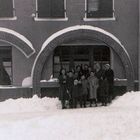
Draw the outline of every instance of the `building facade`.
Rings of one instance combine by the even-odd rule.
[[[4,2],[0,0],[0,52],[4,67],[10,78],[12,87],[22,87],[23,81],[30,80],[33,94],[41,94],[41,87],[54,87],[57,85],[54,81],[50,84],[48,81],[50,77],[57,78],[60,69],[62,65],[68,70],[73,65],[83,64],[94,65],[94,63],[98,62],[102,64],[110,63],[115,75],[115,83],[121,86],[126,86],[128,90],[134,90],[134,85],[138,84],[140,71],[139,66],[139,13],[139,1],[137,0],[84,0],[10,0],[5,0]]]

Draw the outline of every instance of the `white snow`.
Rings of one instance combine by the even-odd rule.
[[[23,79],[25,80],[22,81],[22,87],[32,87],[32,78],[31,77],[27,77]]]
[[[56,98],[43,98],[41,99],[35,96],[31,99],[24,99],[22,98],[15,100],[10,99],[6,101],[0,103],[0,140],[139,140],[140,136],[140,92],[129,92],[122,96],[115,99],[112,104],[106,107],[99,107],[71,109],[61,110],[61,106],[60,101]]]

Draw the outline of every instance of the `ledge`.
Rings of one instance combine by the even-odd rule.
[[[48,81],[44,80],[40,82],[40,87],[43,88],[59,88],[59,82],[57,81]],[[127,86],[127,79],[114,79],[114,86]]]
[[[17,19],[16,15],[15,17],[5,18],[0,18],[0,22],[2,20],[17,20]]]
[[[109,18],[88,18],[86,17],[82,19],[85,21],[116,21],[116,18],[115,17]]]
[[[68,18],[67,17],[63,18],[40,18],[34,17],[34,20],[37,21],[68,21]]]

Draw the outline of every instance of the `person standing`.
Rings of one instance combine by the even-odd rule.
[[[66,71],[63,67],[60,71],[59,78],[58,76],[60,87],[60,91],[59,89],[60,94],[59,99],[61,100],[62,108],[63,109],[67,108],[66,107],[65,103],[68,98],[69,98],[67,92],[67,78]]]
[[[88,78],[89,88],[89,92],[90,106],[91,107],[93,103],[93,100],[95,102],[95,106],[97,106],[97,89],[99,85],[99,82],[97,81],[99,81],[95,75],[96,74],[92,71],[91,70],[90,75]]]
[[[85,76],[86,75],[82,75],[81,78],[81,86],[82,84],[81,93],[81,103],[82,101],[81,106],[87,107],[86,106],[86,104],[88,92],[88,81]]]
[[[67,85],[67,90],[69,97],[69,107],[72,108],[73,106],[73,102],[72,104],[73,99],[72,101],[72,95],[74,83],[74,76],[72,71],[69,71],[66,83]]]
[[[114,78],[114,72],[111,68],[109,64],[106,64],[105,67],[105,72],[104,76],[106,80],[107,78],[108,86],[108,102],[111,103],[112,102],[113,94]]]
[[[88,66],[87,64],[84,64],[83,72],[82,73],[85,77],[87,79],[89,75],[89,71]]]
[[[104,78],[101,80],[100,87],[100,100],[102,104],[102,106],[107,106],[108,92],[108,83],[106,78]]]
[[[75,75],[78,77],[76,77],[79,81],[81,79],[82,73],[83,69],[82,71],[82,66],[78,65],[76,67]]]
[[[102,94],[101,92],[102,92],[101,86],[102,88],[102,83],[103,79],[104,71],[105,70],[101,69],[101,65],[98,63],[97,62],[94,66],[95,70],[95,76],[97,77],[99,85],[97,89],[97,99],[100,103],[102,100],[102,96],[101,98]]]
[[[79,100],[80,104],[81,105],[80,95],[78,83],[79,82],[76,78],[74,81],[74,84],[72,92],[72,108],[77,108],[77,104]]]

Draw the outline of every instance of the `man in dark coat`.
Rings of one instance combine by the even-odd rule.
[[[59,78],[58,76],[60,86],[59,93],[60,93],[59,98],[61,100],[62,108],[63,109],[67,108],[66,107],[66,103],[65,105],[66,100],[70,99],[69,98],[67,92],[67,82],[66,84],[67,80],[66,70],[65,69],[61,69],[60,72]]]
[[[71,71],[69,71],[66,83],[67,83],[67,87],[69,98],[69,107],[72,108],[73,106],[72,100],[73,102],[72,98],[72,94],[74,83],[74,79],[73,72]]]
[[[107,78],[108,86],[108,102],[111,103],[113,95],[113,91],[114,81],[114,72],[111,68],[109,64],[106,64],[105,67],[105,72],[104,76],[106,80]]]

